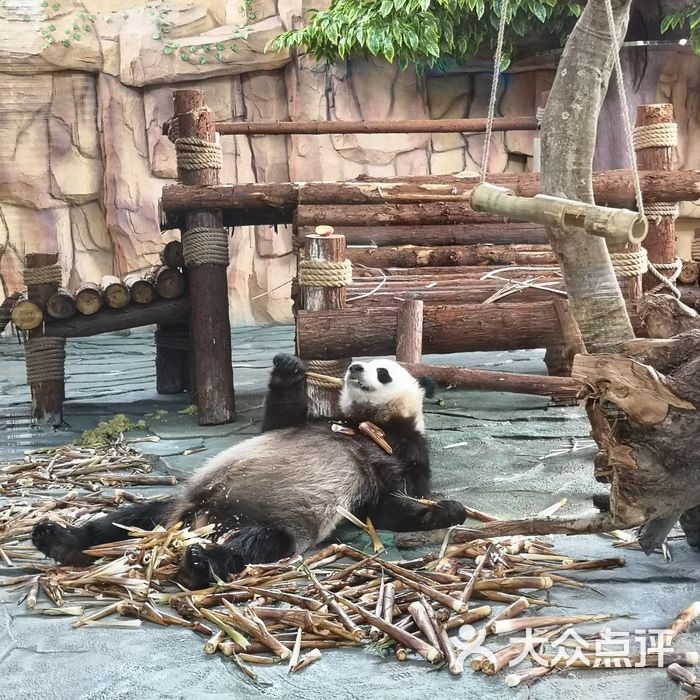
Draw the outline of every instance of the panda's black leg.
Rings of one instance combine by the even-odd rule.
[[[180,583],[191,590],[196,590],[207,587],[209,583],[217,578],[225,581],[229,574],[237,573],[243,570],[247,564],[260,564],[278,561],[295,553],[295,542],[293,536],[283,528],[259,525],[250,525],[242,528],[230,539],[222,544],[215,544],[205,547],[194,545],[188,548],[181,559],[178,577]]]
[[[273,360],[273,368],[269,382],[262,427],[263,432],[276,429],[301,425],[306,422],[308,409],[306,389],[306,370],[303,361],[294,355],[286,354],[277,354]]]
[[[420,531],[446,528],[463,523],[467,515],[465,508],[459,502],[447,500],[440,501],[435,505],[426,505],[414,500],[397,496],[386,496],[375,506],[371,508],[367,514],[376,528],[397,531]]]
[[[43,553],[61,563],[74,566],[86,566],[96,560],[82,551],[96,545],[128,538],[127,530],[117,525],[130,526],[149,530],[160,524],[166,524],[168,514],[172,504],[172,498],[118,509],[105,517],[96,519],[80,527],[63,527],[53,522],[47,521],[36,524],[32,531],[32,543]]]
[[[700,504],[686,511],[680,516],[680,524],[686,536],[689,546],[700,549]]]

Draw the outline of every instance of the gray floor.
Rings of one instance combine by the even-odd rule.
[[[552,699],[680,698],[682,694],[660,669],[562,672],[527,689],[507,689],[501,675],[492,679],[466,672],[460,679],[428,671],[424,664],[395,662],[360,652],[328,652],[321,662],[293,677],[280,668],[262,668],[257,687],[242,677],[240,671],[222,657],[207,657],[191,632],[168,628],[71,630],[68,620],[30,617],[16,603],[16,595],[0,589],[0,698],[72,699],[77,698],[319,698],[435,698],[454,697]],[[0,338],[0,460],[17,456],[30,447],[71,441],[100,420],[121,412],[136,420],[161,411],[150,423],[147,433],[161,437],[159,442],[141,444],[143,450],[161,458],[159,468],[182,477],[220,449],[257,432],[267,370],[274,353],[293,349],[293,332],[291,328],[239,329],[234,332],[234,368],[238,415],[235,424],[200,428],[192,416],[179,413],[188,404],[185,396],[165,397],[155,394],[151,335],[143,332],[78,340],[68,343],[66,428],[58,431],[35,430],[30,425],[21,348],[12,339]],[[528,516],[564,497],[570,500],[563,514],[588,510],[591,495],[601,490],[592,478],[592,447],[561,452],[588,438],[589,425],[580,408],[550,407],[545,399],[527,396],[447,390],[425,407],[433,460],[435,489],[469,505],[505,517]],[[636,617],[616,619],[611,625],[616,632],[661,628],[694,599],[700,597],[697,581],[700,557],[683,543],[673,544],[674,563],[628,551],[627,568],[578,576],[594,583],[598,593],[558,588],[553,591],[554,611],[636,613]],[[540,351],[426,357],[428,362],[525,372],[545,372]],[[574,556],[599,557],[620,555],[604,537],[557,538],[559,549]],[[676,641],[677,650],[693,650],[700,646],[699,626]],[[205,448],[186,457],[181,453],[194,448]],[[391,546],[393,539],[387,532],[382,538]]]

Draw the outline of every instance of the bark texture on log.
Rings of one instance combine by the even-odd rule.
[[[648,234],[643,244],[647,251],[649,262],[654,263],[674,263],[676,258],[676,240],[675,219],[671,216],[663,216],[656,218],[650,218]],[[673,167],[673,147],[651,147],[638,150],[637,157],[638,167],[643,170],[671,171]],[[674,122],[673,104],[658,104],[656,105],[642,105],[637,108],[636,126],[642,126]],[[652,273],[648,272],[642,276],[644,292],[650,290],[657,286],[659,282]],[[666,276],[670,276],[670,271],[661,271]],[[644,199],[645,204],[651,200]]]
[[[399,302],[397,316],[396,351],[396,361],[402,363],[416,364],[421,363],[423,339],[423,302],[415,299],[410,299]]]
[[[495,266],[533,266],[537,265],[550,266],[558,264],[556,258],[549,245],[537,245],[518,244],[497,246],[489,245],[453,246],[428,247],[424,246],[393,246],[358,248],[348,248],[348,257],[353,263],[375,268],[396,267],[402,268],[419,267],[470,266],[490,265]]]
[[[74,315],[77,311],[75,301],[75,297],[68,289],[59,288],[58,291],[51,295],[47,302],[46,312],[52,318],[59,319],[68,318]]]
[[[582,385],[567,377],[553,377],[494,371],[477,370],[446,366],[432,366],[420,364],[402,363],[414,377],[427,376],[442,386],[448,386],[485,391],[497,391],[538,395],[561,399],[570,399],[575,398],[581,393]]]
[[[384,246],[397,245],[442,246],[530,244],[540,245],[549,243],[546,230],[538,225],[523,223],[512,223],[507,226],[500,224],[470,224],[411,226],[334,227],[335,232],[345,236],[347,245],[369,245]],[[303,241],[305,235],[314,232],[314,227],[304,226],[296,230],[297,245]]]
[[[198,410],[198,422],[205,425],[226,423],[234,420],[235,412],[231,355],[231,340],[228,304],[220,301],[228,299],[228,283],[225,265],[203,264],[188,268],[188,280],[192,302],[191,328],[193,343],[194,384],[195,390],[193,398]],[[183,137],[195,137],[211,142],[216,141],[213,113],[209,111],[193,110],[203,106],[202,90],[177,90],[174,97],[175,116],[178,120],[179,134]],[[216,210],[204,210],[191,207],[184,217],[183,242],[191,230],[198,227],[219,228],[223,225],[221,212]],[[214,186],[219,184],[219,170],[210,168],[203,170],[184,170],[178,174],[184,185]]]
[[[559,320],[552,302],[487,305],[432,305],[424,307],[423,353],[442,353],[533,348],[540,348],[560,342]],[[395,354],[397,319],[396,309],[388,308],[348,309],[331,312],[312,312],[300,311],[297,316],[297,346],[303,357],[308,359],[345,357],[349,355],[372,355]]]
[[[190,312],[190,301],[188,297],[182,297],[174,300],[157,300],[147,305],[132,305],[123,309],[113,309],[105,308],[99,314],[88,316],[77,315],[65,320],[48,320],[45,325],[45,335],[63,337],[82,337],[155,324],[187,319]]]

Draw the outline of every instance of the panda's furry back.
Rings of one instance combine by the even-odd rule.
[[[326,423],[271,431],[238,444],[213,457],[193,475],[177,505],[174,520],[219,523],[223,529],[231,529],[250,522],[271,523],[285,528],[293,535],[299,551],[327,537],[342,517],[337,513],[337,505],[352,510],[372,502],[382,490],[381,477],[381,461],[392,461],[378,447],[365,438],[334,434]]]

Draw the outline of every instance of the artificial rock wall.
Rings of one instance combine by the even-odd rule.
[[[136,5],[130,0],[90,0],[43,3],[39,0],[16,0],[0,7],[0,157],[0,298],[22,286],[21,273],[24,252],[58,250],[66,284],[72,288],[84,280],[97,281],[102,275],[144,269],[156,262],[163,243],[176,233],[161,234],[158,225],[158,200],[162,187],[175,178],[174,148],[161,132],[162,123],[172,115],[172,91],[177,88],[200,87],[218,120],[406,119],[485,116],[490,80],[487,66],[474,66],[466,72],[422,77],[381,61],[355,61],[330,65],[263,51],[269,40],[298,21],[305,7],[300,0],[208,0]],[[454,134],[360,135],[224,137],[223,182],[341,180],[364,174],[382,176],[477,171],[481,160],[482,136]],[[289,283],[295,271],[290,230],[253,227],[233,231],[229,272],[231,318],[236,325],[290,321]],[[678,166],[700,168],[699,105],[700,60],[685,49],[672,47],[656,50],[641,83],[632,89],[634,103],[673,100],[681,128]],[[516,67],[504,78],[498,111],[499,115],[534,115],[538,95],[552,85],[554,59]],[[531,170],[534,133],[509,132],[494,135],[489,164],[491,172]],[[625,159],[616,125],[616,104],[610,101],[603,116],[611,123],[601,136],[600,167],[624,167]],[[637,58],[628,56],[628,70],[635,69]]]

